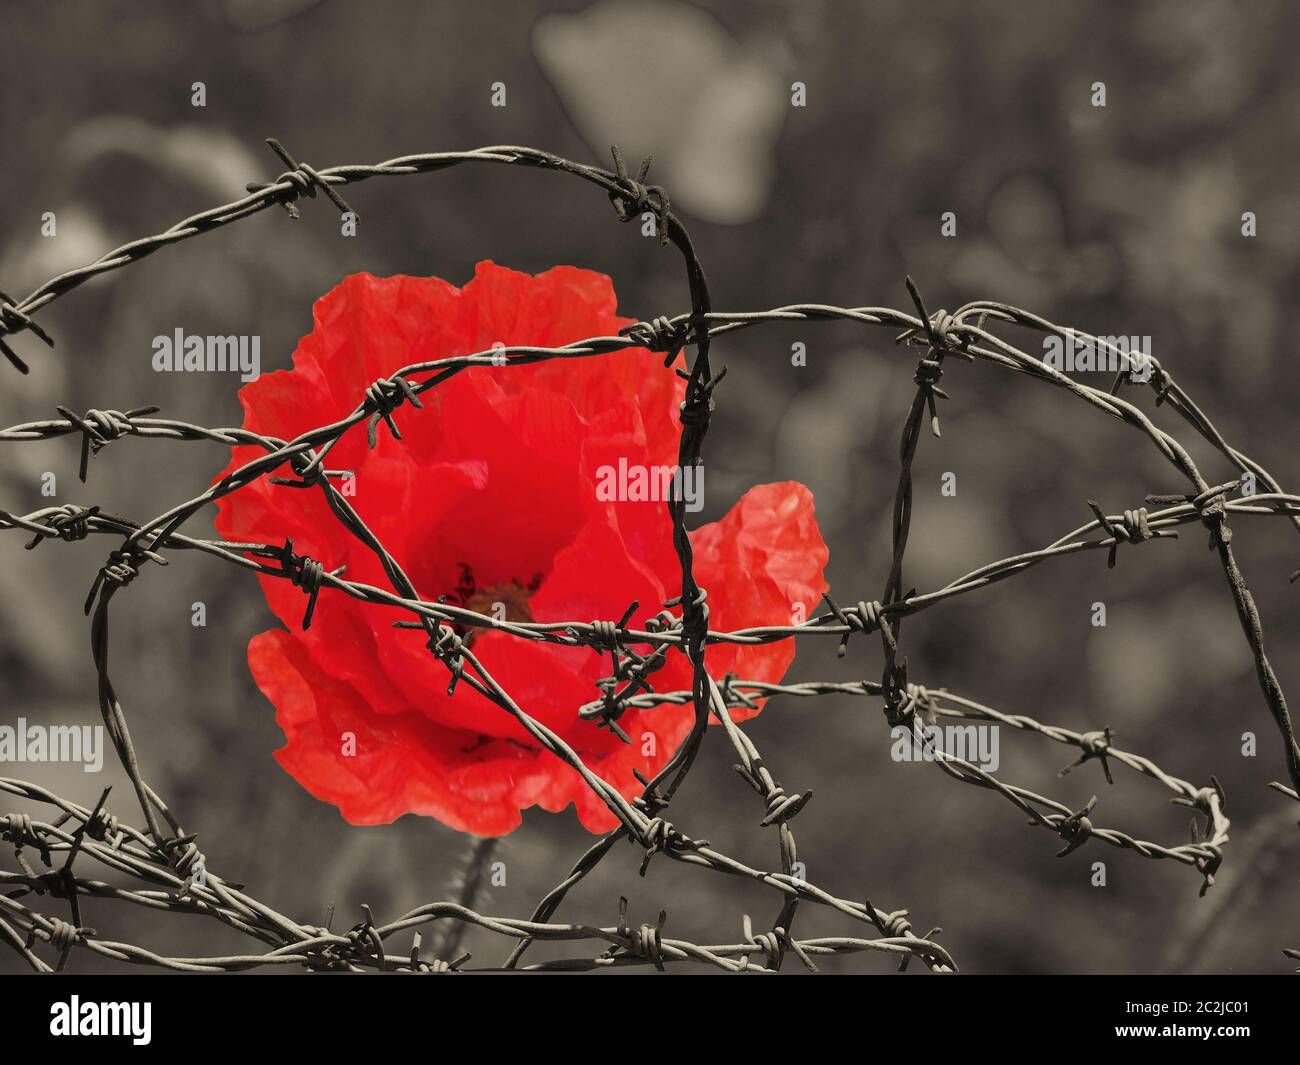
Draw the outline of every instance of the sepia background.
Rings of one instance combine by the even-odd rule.
[[[1295,485],[1296,316],[1300,83],[1293,54],[1300,13],[1284,2],[1108,4],[604,0],[558,4],[213,0],[186,5],[113,2],[6,5],[0,286],[13,295],[280,173],[265,136],[317,167],[430,151],[520,143],[607,167],[611,140],[632,160],[649,154],[705,265],[717,309],[752,310],[803,302],[910,307],[902,279],[910,272],[933,309],[990,297],[1101,335],[1141,335],[1234,444]],[[1300,945],[1300,842],[1296,807],[1265,787],[1286,772],[1221,571],[1194,525],[1182,537],[1121,551],[1114,571],[1098,551],[1058,560],[909,620],[905,641],[912,679],[1075,730],[1114,728],[1117,743],[1198,784],[1221,779],[1233,828],[1224,868],[1205,899],[1195,870],[1092,843],[1070,857],[1000,797],[953,782],[932,766],[894,763],[877,701],[775,699],[749,729],[783,785],[816,794],[794,827],[809,879],[839,895],[909,910],[919,932],[933,926],[966,972],[1289,971],[1281,947]],[[607,201],[584,184],[504,167],[369,182],[346,192],[363,219],[357,238],[344,240],[325,201],[304,202],[298,223],[274,209],[85,285],[39,315],[58,343],[51,353],[18,336],[31,376],[0,368],[0,426],[54,416],[54,405],[124,409],[153,402],[168,416],[211,426],[240,424],[234,376],[152,373],[150,339],[167,332],[261,334],[263,371],[287,367],[315,299],[352,271],[436,275],[461,285],[484,257],[529,272],[569,263],[611,275],[624,313],[641,319],[688,309],[678,256],[617,223]],[[184,556],[160,579],[151,568],[115,606],[113,672],[146,774],[195,832],[212,868],[296,919],[350,926],[367,903],[382,921],[446,893],[468,841],[428,818],[358,829],[312,798],[273,761],[282,737],[243,660],[248,638],[274,623],[254,579],[206,558]],[[752,483],[795,478],[811,486],[839,600],[877,599],[886,580],[897,453],[917,353],[896,349],[888,332],[838,324],[772,325],[717,342],[714,360],[729,367],[707,448],[709,491],[700,521],[716,519]],[[907,585],[931,590],[984,562],[1044,546],[1089,519],[1089,496],[1114,513],[1183,486],[1138,433],[1026,378],[962,363],[947,368],[942,440],[921,440]],[[3,720],[99,722],[83,599],[108,547],[103,539],[23,551],[24,536],[0,541],[0,691]],[[122,440],[93,460],[87,485],[77,482],[78,443],[0,445],[0,508],[22,513],[42,507],[41,474],[57,473],[58,499],[143,518],[197,493],[228,458],[219,446]],[[668,934],[704,943],[737,942],[744,911],[764,926],[776,915],[770,890],[660,860],[639,880],[639,852],[623,844],[557,915],[611,925],[622,892],[634,921],[651,920],[667,898]],[[1004,729],[999,776],[1078,807],[1098,793],[1096,820],[1163,843],[1187,841],[1189,814],[1155,783],[1120,769],[1111,788],[1094,763],[1058,780],[1070,749]],[[1240,518],[1235,541],[1283,688],[1299,691],[1296,531],[1287,522]],[[715,734],[673,808],[673,821],[760,867],[774,863],[776,842]],[[485,891],[482,912],[525,916],[591,841],[574,817],[532,811],[501,847],[508,883]],[[85,923],[166,954],[225,953],[243,944],[220,926],[92,900]],[[133,819],[124,776],[111,763],[97,778],[68,767],[2,767],[87,805],[114,782],[113,813]],[[879,677],[878,642],[856,640],[838,661],[832,640],[801,644],[792,679]],[[802,935],[851,934],[832,912],[802,907]],[[1239,473],[1199,445],[1190,450],[1213,484]],[[828,970],[889,971],[890,959],[867,955],[823,963]],[[503,958],[503,942],[468,932],[477,965]],[[39,235],[44,211],[58,215],[58,239]],[[507,107],[490,107],[491,83],[507,84]],[[791,82],[807,84],[807,107],[791,107]],[[185,530],[211,536],[211,507]],[[1259,734],[1258,757],[1242,757],[1245,731]],[[192,82],[206,83],[207,107],[191,107]],[[1256,213],[1258,236],[1242,237],[1242,212]],[[1108,605],[1106,628],[1088,623],[1096,601]],[[207,604],[206,628],[188,623],[197,600]],[[956,212],[957,236],[939,235],[945,211]],[[1108,868],[1105,888],[1089,884],[1095,860]],[[956,497],[939,495],[944,472],[956,473]],[[807,367],[790,365],[795,342],[807,345]],[[1154,413],[1149,389],[1126,395]],[[1156,424],[1184,434],[1164,407]],[[113,968],[85,954],[73,966]]]

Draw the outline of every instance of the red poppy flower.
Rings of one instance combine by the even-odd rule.
[[[355,471],[354,508],[401,565],[425,601],[444,595],[486,615],[500,602],[510,620],[581,621],[619,618],[634,599],[642,606],[629,624],[639,627],[681,589],[669,518],[663,502],[603,500],[596,491],[600,467],[673,465],[676,461],[683,382],[654,353],[633,349],[618,354],[500,369],[467,369],[396,412],[402,441],[381,430],[372,451],[362,430],[351,430],[329,455],[329,468]],[[573,802],[583,825],[595,833],[615,826],[615,819],[572,769],[539,747],[511,716],[463,683],[449,698],[447,669],[429,653],[423,631],[391,627],[403,612],[323,591],[310,629],[303,633],[304,594],[282,578],[259,577],[270,608],[289,627],[257,634],[249,644],[249,666],[288,740],[276,758],[314,796],[335,804],[350,823],[376,825],[415,812],[485,837],[510,832],[532,804],[556,812]],[[508,345],[556,346],[615,333],[632,320],[618,316],[612,282],[601,274],[561,266],[534,277],[484,262],[463,290],[437,278],[350,276],[315,305],[313,331],[299,342],[292,370],[265,374],[241,389],[245,428],[286,440],[352,412],[367,386],[405,365]],[[697,581],[708,590],[712,628],[788,623],[796,603],[809,610],[824,590],[826,553],[806,486],[784,482],[748,491],[722,520],[691,532]],[[474,629],[471,649],[523,710],[561,735],[596,773],[630,796],[639,790],[632,770],[651,775],[667,761],[691,728],[690,706],[628,711],[619,721],[631,744],[577,717],[576,709],[600,695],[594,683],[610,672],[609,656]],[[276,486],[265,478],[219,501],[218,531],[230,541],[278,543],[291,536],[296,550],[358,581],[388,588],[379,560],[332,517],[321,492]],[[794,657],[793,639],[765,646],[711,646],[705,659],[712,673],[778,682]],[[690,663],[675,649],[652,679],[657,691],[690,688]],[[237,447],[226,473],[262,453],[258,448]]]

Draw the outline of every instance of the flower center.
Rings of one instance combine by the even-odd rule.
[[[485,617],[514,622],[529,622],[533,620],[529,604],[530,595],[540,586],[542,574],[538,573],[527,583],[515,578],[478,588],[471,566],[462,563],[460,580],[456,589],[444,598]],[[472,643],[481,630],[470,627],[461,633],[467,645]]]
[[[513,580],[508,583],[494,585],[474,592],[463,604],[465,608],[485,616],[493,617],[499,620],[529,622],[533,621],[529,606],[530,589],[517,580]]]

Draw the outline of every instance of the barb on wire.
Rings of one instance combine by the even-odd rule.
[[[29,373],[29,367],[6,342],[6,337],[25,330],[31,332],[49,347],[53,348],[54,342],[47,332],[23,310],[21,304],[15,304],[11,297],[0,290],[0,351],[14,368],[24,374]]]
[[[266,143],[289,169],[271,183],[249,183],[245,189],[251,194],[270,190],[277,193],[278,201],[292,219],[298,220],[300,213],[294,201],[303,196],[314,198],[319,188],[342,213],[351,213],[354,218],[360,219],[339,193],[332,188],[330,180],[308,165],[298,163],[275,138],[267,138]]]
[[[126,412],[91,410],[80,416],[62,406],[55,407],[59,414],[83,434],[79,471],[79,478],[82,483],[86,482],[90,456],[97,454],[109,443],[133,432],[134,428],[133,419],[159,413],[160,407],[150,405],[131,409]]]

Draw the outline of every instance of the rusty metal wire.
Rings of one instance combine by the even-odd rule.
[[[227,972],[271,965],[318,970],[436,972],[464,970],[469,957],[458,952],[462,930],[477,926],[514,943],[504,967],[578,971],[689,962],[732,972],[780,970],[790,954],[810,969],[818,957],[877,951],[948,973],[957,965],[931,932],[914,934],[906,910],[878,910],[868,899],[842,898],[800,877],[792,819],[810,803],[811,791],[786,791],[731,712],[760,698],[835,695],[881,698],[887,727],[914,730],[939,718],[983,721],[1048,738],[1077,752],[1063,774],[1095,761],[1110,782],[1112,762],[1152,779],[1205,818],[1188,844],[1159,844],[1092,823],[1096,796],[1080,810],[1013,784],[931,744],[930,760],[953,780],[995,792],[1063,841],[1062,858],[1091,841],[1196,868],[1206,892],[1223,860],[1229,825],[1218,780],[1200,788],[1113,744],[1110,729],[1080,733],[911,682],[901,650],[902,619],[1059,557],[1104,548],[1113,567],[1120,549],[1178,535],[1175,528],[1198,521],[1209,530],[1279,736],[1291,786],[1272,785],[1294,801],[1300,784],[1300,755],[1288,707],[1264,650],[1262,623],[1233,552],[1229,516],[1286,516],[1300,529],[1300,504],[1262,466],[1229,444],[1166,369],[1152,359],[1153,391],[1239,471],[1251,473],[1267,492],[1235,496],[1240,480],[1210,485],[1179,441],[1119,394],[1122,375],[1107,392],[1074,381],[989,330],[996,323],[1061,335],[1086,336],[1007,305],[982,301],[931,314],[909,277],[913,311],[802,304],[755,312],[715,312],[699,259],[663,188],[646,184],[648,161],[632,177],[616,147],[612,172],[514,145],[403,157],[377,164],[314,169],[268,141],[288,169],[272,181],[249,183],[247,197],[188,218],[48,281],[18,302],[0,292],[0,352],[22,373],[28,367],[6,340],[26,332],[54,344],[33,315],[91,278],[121,268],[163,248],[279,205],[297,219],[297,201],[322,193],[342,212],[352,211],[339,189],[373,177],[412,175],[476,163],[522,166],[580,178],[605,192],[622,222],[652,213],[662,242],[682,256],[691,310],[638,322],[615,337],[598,337],[555,348],[515,346],[412,364],[370,385],[347,417],[288,440],[159,417],[157,407],[72,412],[0,430],[0,444],[80,436],[79,476],[86,482],[91,459],[122,436],[258,447],[265,452],[195,496],[144,522],[79,505],[50,507],[22,515],[0,510],[0,530],[21,530],[29,548],[103,535],[118,538],[87,597],[101,712],[145,822],[137,828],[106,812],[107,790],[89,809],[32,783],[0,777],[0,791],[53,809],[47,822],[17,812],[0,817],[0,835],[12,848],[15,870],[0,870],[0,938],[38,972],[64,968],[75,950],[178,971]],[[679,467],[698,466],[722,375],[710,362],[711,340],[766,323],[829,319],[899,330],[899,350],[924,349],[915,369],[916,392],[903,424],[889,572],[880,598],[843,608],[827,595],[826,610],[803,623],[725,631],[709,628],[707,591],[695,581],[683,499],[668,500],[682,589],[642,631],[626,627],[630,611],[619,621],[525,622],[490,618],[453,603],[423,601],[406,573],[334,486],[325,460],[342,436],[364,423],[372,448],[381,422],[400,441],[393,413],[404,404],[419,418],[420,395],[460,372],[498,372],[551,359],[594,358],[633,348],[665,354],[665,373],[683,347],[694,349],[680,415]],[[620,822],[595,842],[527,920],[479,914],[472,905],[488,846],[475,845],[456,901],[432,902],[383,925],[363,906],[363,919],[343,933],[283,916],[213,870],[174,812],[145,780],[108,667],[110,605],[150,562],[161,566],[188,550],[301,587],[306,597],[304,629],[334,594],[404,610],[449,674],[449,690],[464,682],[518,720],[537,743],[577,772]],[[1094,518],[1042,549],[990,563],[930,592],[907,591],[902,572],[911,525],[912,467],[926,421],[937,439],[945,359],[987,363],[1046,382],[1141,432],[1189,486],[1113,516],[1088,500]],[[610,653],[615,669],[576,715],[617,732],[622,712],[666,703],[694,707],[693,730],[665,766],[631,801],[598,776],[566,742],[515,702],[456,633],[483,627],[521,639]],[[569,893],[625,839],[640,851],[642,874],[654,856],[762,883],[780,895],[779,914],[765,932],[741,914],[741,941],[705,946],[664,936],[667,914],[633,928],[621,899],[617,925],[564,924],[552,920]],[[391,588],[360,584],[283,544],[226,542],[186,536],[180,529],[200,508],[263,477],[322,492],[335,518],[379,558]],[[779,865],[771,871],[746,865],[662,817],[692,766],[712,720],[736,752],[736,771],[761,802],[760,827],[776,828]],[[785,685],[709,675],[703,651],[711,643],[751,644],[820,636],[837,637],[842,655],[855,633],[882,637],[882,680]],[[259,950],[223,957],[173,957],[106,937],[81,922],[82,898],[110,899],[155,910],[207,916],[256,942]],[[826,907],[876,935],[811,939],[795,935],[796,913],[803,902]],[[690,691],[656,692],[649,677],[673,652],[687,655],[694,675]],[[523,965],[524,953],[535,941],[588,944],[581,956]],[[134,885],[127,887],[79,875],[91,860]],[[433,958],[421,958],[421,928],[438,923]],[[34,899],[66,902],[70,920],[39,910]],[[392,938],[410,931],[410,951],[392,952]],[[54,964],[37,952],[38,943],[54,949]]]

